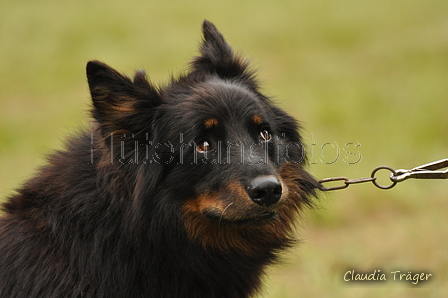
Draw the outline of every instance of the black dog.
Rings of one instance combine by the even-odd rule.
[[[247,297],[257,293],[265,267],[275,261],[279,252],[294,243],[293,230],[295,218],[305,206],[310,205],[317,183],[302,167],[305,158],[296,120],[271,103],[260,91],[256,81],[246,62],[235,55],[213,24],[205,20],[203,27],[204,40],[200,49],[200,55],[192,60],[190,72],[157,89],[147,81],[143,72],[137,72],[133,81],[98,61],[90,61],[87,66],[87,76],[93,102],[93,132],[86,132],[68,142],[65,150],[52,155],[36,177],[29,181],[3,205],[4,214],[0,220],[0,297],[109,297],[205,297]]]

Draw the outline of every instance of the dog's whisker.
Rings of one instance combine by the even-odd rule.
[[[234,202],[229,203],[227,206],[226,206],[222,212],[220,217],[219,219],[218,226],[221,226],[221,222],[224,214],[225,212]]]

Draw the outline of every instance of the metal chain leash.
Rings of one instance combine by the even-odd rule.
[[[370,177],[354,179],[349,179],[346,177],[340,177],[326,178],[319,181],[319,189],[322,191],[329,191],[343,189],[347,188],[349,185],[367,182],[372,182],[377,187],[381,189],[391,189],[398,183],[410,178],[421,179],[448,179],[448,169],[441,170],[448,167],[448,159],[443,159],[441,160],[426,164],[407,170],[402,169],[396,170],[387,166],[380,166],[375,168],[372,172]],[[378,183],[376,175],[379,170],[387,170],[391,172],[390,176],[391,184],[385,186]],[[336,181],[343,181],[344,185],[329,187],[324,187],[322,184]]]

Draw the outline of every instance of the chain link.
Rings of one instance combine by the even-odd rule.
[[[372,171],[371,176],[366,178],[350,179],[346,177],[340,177],[326,178],[319,181],[319,189],[322,191],[329,191],[343,189],[347,188],[349,185],[368,182],[372,182],[377,187],[381,189],[391,189],[398,183],[410,178],[421,179],[448,179],[448,169],[440,170],[448,167],[448,159],[443,159],[441,160],[430,163],[408,170],[394,170],[393,168],[386,166],[381,166],[377,167]],[[382,185],[377,182],[377,172],[381,170],[387,170],[391,172],[390,175],[391,184],[387,185]],[[322,184],[336,181],[343,181],[344,184],[338,186],[328,187],[324,187]]]

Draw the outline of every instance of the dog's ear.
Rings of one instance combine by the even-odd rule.
[[[114,133],[129,133],[140,132],[145,124],[149,126],[151,120],[152,110],[161,103],[161,98],[159,93],[146,79],[144,72],[139,71],[135,74],[133,82],[127,77],[122,75],[105,64],[98,61],[90,61],[87,65],[86,69],[89,86],[94,108],[93,115],[100,125],[104,138]]]
[[[203,33],[203,41],[200,47],[200,55],[193,60],[192,64],[194,73],[203,73],[216,74],[220,77],[230,79],[234,78],[247,79],[252,82],[253,80],[253,73],[248,68],[248,63],[236,55],[230,45],[225,40],[223,36],[213,24],[207,20],[204,20],[202,29]]]

